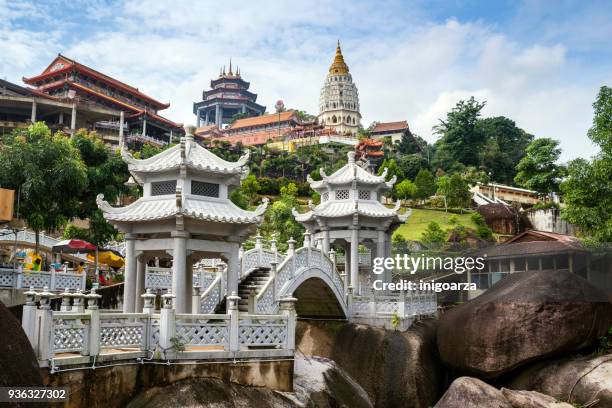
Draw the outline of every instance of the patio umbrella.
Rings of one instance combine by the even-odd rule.
[[[92,253],[97,251],[97,247],[94,245],[86,241],[78,239],[71,239],[67,240],[63,240],[52,246],[52,251],[55,252],[72,254],[79,253],[77,254],[86,253]]]
[[[98,253],[98,262],[107,265],[111,267],[120,268],[124,266],[125,262],[123,257],[117,251],[108,249],[100,249]],[[95,256],[91,254],[88,254],[88,258],[91,262],[95,261]]]

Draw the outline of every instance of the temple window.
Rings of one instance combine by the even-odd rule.
[[[322,202],[328,201],[329,197],[329,192],[326,192],[322,194],[321,199]]]
[[[152,182],[151,185],[151,195],[156,196],[174,194],[176,191],[176,180],[170,180],[166,181]]]
[[[219,184],[192,180],[191,183],[191,194],[196,195],[210,197],[214,197],[219,198]]]
[[[355,118],[352,119],[352,120],[353,125],[354,124],[356,123]]]
[[[349,192],[349,190],[336,190],[335,193],[335,199],[338,200],[348,200],[350,195]]]
[[[370,200],[371,192],[368,190],[359,190],[359,199],[362,200]]]
[[[337,119],[335,115],[333,116],[332,117],[332,123],[337,123]]]

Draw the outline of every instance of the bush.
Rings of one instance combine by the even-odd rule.
[[[455,216],[454,214],[448,218],[448,222],[453,225],[457,224],[459,221],[459,219],[456,214]]]
[[[431,221],[422,235],[423,242],[428,243],[444,243],[446,240],[446,236],[447,234],[436,221]]]

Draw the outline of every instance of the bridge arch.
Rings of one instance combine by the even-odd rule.
[[[298,316],[303,317],[325,317],[348,318],[345,296],[339,291],[331,277],[319,267],[308,267],[298,270],[295,277],[287,282],[280,291],[280,297],[291,296],[297,298],[296,309]]]

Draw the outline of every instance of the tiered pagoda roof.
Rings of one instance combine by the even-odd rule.
[[[405,222],[410,213],[399,215],[400,202],[398,201],[393,208],[388,208],[381,203],[378,198],[378,193],[392,188],[396,180],[395,176],[389,181],[385,181],[387,169],[379,176],[370,173],[359,166],[355,162],[355,152],[349,152],[347,164],[328,177],[321,169],[322,180],[316,181],[309,177],[308,178],[311,187],[321,195],[322,199],[320,204],[316,206],[309,205],[311,211],[300,215],[294,208],[293,214],[297,221],[306,223],[315,221],[319,218],[337,218],[356,215],[389,220],[393,222]]]
[[[249,155],[245,154],[236,162],[225,161],[196,143],[191,133],[181,139],[181,143],[150,158],[141,160],[135,158],[124,149],[121,156],[128,164],[129,171],[140,184],[149,184],[149,188],[144,187],[145,195],[126,207],[113,207],[103,199],[103,195],[98,195],[97,202],[106,219],[112,223],[130,223],[167,220],[182,216],[196,220],[236,224],[255,224],[260,222],[268,202],[267,198],[255,211],[246,211],[236,206],[227,196],[228,189],[221,186],[227,187],[240,184],[240,180],[248,174],[247,162]],[[190,191],[187,181],[199,183],[203,189],[216,186],[216,194],[185,192]],[[168,180],[161,183],[171,183],[176,181],[176,185],[170,184],[171,189],[167,189],[159,193],[152,193],[152,185],[164,178],[164,174]]]

